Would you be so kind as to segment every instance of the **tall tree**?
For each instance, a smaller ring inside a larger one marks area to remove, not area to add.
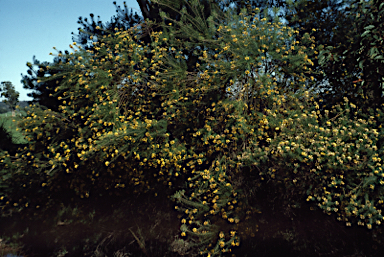
[[[372,1],[364,2],[353,1],[349,11],[349,18],[356,21],[351,24],[351,31],[355,32],[354,37],[348,38],[345,42],[348,46],[347,48],[342,44],[335,47],[329,47],[323,51],[322,55],[327,58],[322,58],[325,65],[336,67],[342,64],[347,63],[356,69],[360,72],[357,77],[354,77],[353,87],[346,88],[347,93],[354,93],[358,97],[351,97],[366,111],[370,108],[378,108],[384,101],[383,93],[384,71],[383,59],[384,51],[384,47],[382,41],[383,37],[382,32],[383,20],[382,15],[384,11],[384,6],[381,1]]]
[[[353,1],[349,0],[337,1],[316,1],[298,1],[288,9],[285,18],[289,21],[287,25],[296,29],[299,31],[296,40],[300,41],[304,34],[314,28],[317,30],[312,33],[316,42],[320,45],[319,52],[323,49],[329,47],[334,49],[330,58],[333,62],[322,65],[317,57],[312,59],[314,63],[313,70],[322,72],[322,74],[312,74],[317,83],[313,87],[314,90],[320,93],[320,97],[329,107],[338,102],[343,101],[343,97],[348,97],[350,100],[357,101],[359,88],[354,82],[360,79],[362,70],[356,63],[356,58],[346,52],[356,52],[360,47],[360,42],[359,37],[363,33],[364,25],[357,22],[358,18],[355,13],[360,11],[358,6],[353,7]]]
[[[91,13],[90,15],[90,19],[80,17],[77,23],[82,26],[78,28],[79,32],[78,34],[72,33],[73,37],[72,38],[73,42],[81,45],[84,49],[89,50],[95,50],[93,43],[98,41],[101,37],[106,36],[118,29],[128,30],[128,29],[140,24],[144,21],[142,17],[137,14],[137,12],[133,13],[132,7],[129,12],[128,7],[124,1],[124,9],[117,5],[115,1],[113,3],[115,6],[117,14],[111,17],[110,21],[104,23],[100,20],[100,16],[97,16],[98,20],[95,22],[95,15]]]
[[[56,74],[64,71],[50,69],[50,67],[66,61],[61,58],[55,57],[52,63],[48,62],[41,62],[33,56],[33,64],[29,62],[26,64],[28,68],[27,72],[28,75],[21,74],[22,78],[21,82],[24,88],[30,90],[34,91],[26,95],[33,98],[33,100],[28,102],[30,104],[38,104],[54,111],[59,111],[59,107],[61,102],[57,100],[57,97],[53,99],[52,94],[55,93],[55,88],[63,81],[59,78],[55,80],[41,81],[41,78],[50,77]]]
[[[28,93],[28,96],[34,99],[28,103],[32,104],[37,103],[50,109],[58,112],[61,102],[52,96],[55,92],[55,88],[61,83],[62,79],[59,76],[55,81],[51,80],[42,80],[41,78],[52,76],[59,73],[65,73],[65,71],[60,69],[58,64],[67,62],[68,60],[61,58],[63,51],[58,51],[58,55],[54,58],[53,62],[41,62],[34,57],[33,58],[33,63],[27,62],[27,75],[21,74],[22,78],[21,82],[24,88],[33,91],[32,93]],[[91,20],[91,24],[86,17],[84,20],[80,17],[78,23],[82,25],[82,28],[79,28],[79,35],[74,35],[73,40],[76,43],[82,48],[95,51],[94,47],[92,43],[97,42],[98,38],[102,37],[111,33],[120,28],[127,29],[142,22],[141,18],[136,14],[129,13],[126,7],[124,11],[118,5],[117,10],[118,14],[111,18],[111,21],[104,24],[99,20],[95,22],[93,14],[90,14]],[[66,49],[63,53],[67,54],[69,53]],[[55,66],[55,70],[49,68]]]
[[[16,91],[14,85],[12,85],[12,83],[8,81],[3,81],[5,82],[1,82],[1,89],[0,87],[1,96],[7,98],[3,100],[11,109],[13,113],[13,115],[17,105],[19,96],[19,92]]]

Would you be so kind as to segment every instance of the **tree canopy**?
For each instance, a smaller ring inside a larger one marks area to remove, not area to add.
[[[5,82],[1,82],[1,89],[0,87],[1,96],[7,98],[2,101],[5,103],[10,107],[12,111],[14,111],[18,102],[19,92],[16,91],[14,85],[12,85],[12,83],[8,81],[3,81]]]

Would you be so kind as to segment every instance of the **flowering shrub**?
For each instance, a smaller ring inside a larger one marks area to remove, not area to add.
[[[8,183],[10,188],[0,191],[3,213],[28,209],[47,208],[63,200],[62,191],[69,192],[64,198],[79,196],[85,199],[108,193],[119,194],[158,190],[161,183],[176,191],[171,197],[177,202],[176,209],[182,212],[181,236],[189,246],[198,248],[200,253],[212,256],[231,251],[232,247],[240,245],[239,225],[252,208],[236,179],[241,175],[256,187],[267,180],[276,184],[283,183],[286,196],[290,202],[310,201],[329,214],[333,212],[348,226],[355,222],[370,228],[382,221],[382,151],[379,142],[384,132],[381,127],[382,115],[381,109],[375,109],[367,119],[357,118],[358,107],[347,101],[321,114],[313,93],[306,90],[312,79],[307,77],[316,47],[308,34],[302,42],[295,41],[289,46],[285,41],[294,37],[295,32],[276,21],[272,24],[258,18],[250,19],[243,10],[240,16],[227,12],[228,25],[216,24],[213,16],[205,21],[190,20],[184,12],[181,21],[163,24],[163,33],[152,33],[152,46],[134,44],[135,30],[120,31],[100,39],[95,45],[99,53],[79,48],[69,55],[70,62],[50,69],[69,70],[54,76],[63,76],[64,80],[55,90],[62,95],[61,113],[34,106],[18,124],[30,144],[14,156],[5,153],[2,158],[3,184]],[[200,72],[186,72],[186,63],[179,49],[195,49],[200,56]],[[281,73],[292,74],[295,78],[288,87],[279,88],[277,82]],[[175,40],[175,35],[190,37],[188,41]],[[204,48],[220,51],[213,54]],[[152,60],[145,57],[149,53],[153,54]],[[244,81],[236,87],[235,81]]]

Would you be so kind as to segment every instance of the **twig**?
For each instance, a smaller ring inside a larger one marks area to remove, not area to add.
[[[146,256],[148,256],[148,255],[145,248],[145,241],[143,242],[137,237],[133,231],[129,228],[130,231],[133,235],[137,241],[140,247],[143,251]],[[139,229],[139,234],[141,234],[140,231]]]

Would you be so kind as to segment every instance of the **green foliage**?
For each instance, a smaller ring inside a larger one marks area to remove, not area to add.
[[[67,61],[64,59],[59,57],[54,59],[53,63],[45,62],[40,62],[33,55],[33,64],[29,62],[27,64],[28,69],[27,71],[28,75],[22,75],[23,79],[22,78],[23,87],[28,90],[34,90],[26,95],[34,99],[28,103],[33,104],[38,104],[57,112],[60,103],[57,99],[52,97],[52,95],[57,85],[62,82],[59,80],[41,81],[39,78],[52,76],[57,73],[62,72],[66,73],[64,69],[64,71],[50,69],[48,68],[56,63],[58,64]]]
[[[325,48],[333,48],[332,53],[328,56],[331,62],[324,63],[320,55],[317,59],[317,52],[314,58],[310,57],[314,63],[313,70],[322,72],[319,74],[312,74],[316,82],[312,88],[320,93],[318,99],[322,99],[321,107],[331,108],[334,104],[343,102],[343,98],[346,97],[355,103],[361,105],[361,90],[365,90],[359,82],[362,74],[361,68],[357,65],[356,56],[352,53],[358,51],[360,47],[360,34],[364,33],[364,26],[356,15],[361,9],[353,5],[353,1],[348,0],[340,1],[317,1],[295,1],[295,4],[290,6],[286,18],[289,26],[299,30],[297,38],[300,41],[304,34],[315,28],[313,36],[318,46],[317,51],[319,52]],[[351,29],[346,30],[347,27]]]
[[[98,41],[98,39],[113,33],[115,29],[126,30],[131,28],[142,22],[143,18],[138,15],[136,11],[133,16],[133,10],[129,11],[126,2],[124,2],[124,9],[117,5],[115,1],[113,3],[116,9],[116,14],[112,16],[110,22],[104,22],[100,21],[100,16],[97,16],[99,21],[95,22],[95,15],[91,13],[90,15],[90,19],[80,17],[77,23],[81,25],[81,29],[80,27],[77,36],[73,32],[70,34],[74,35],[72,38],[74,42],[81,45],[84,49],[89,50],[95,50],[92,43]]]
[[[354,223],[372,228],[374,224],[380,225],[382,221],[383,196],[383,116],[382,109],[370,109],[368,115],[346,98],[343,103],[321,113],[319,105],[314,99],[316,95],[308,91],[313,83],[309,66],[314,64],[309,57],[315,55],[316,45],[308,32],[299,41],[293,40],[295,31],[282,25],[277,18],[273,23],[256,16],[261,10],[243,10],[239,16],[232,11],[221,13],[212,6],[212,16],[203,18],[204,9],[194,0],[189,7],[193,14],[182,10],[180,20],[175,21],[163,15],[162,31],[150,33],[152,45],[136,43],[138,29],[117,30],[94,43],[95,51],[73,44],[74,53],[59,56],[69,61],[49,67],[54,75],[41,81],[61,81],[55,89],[55,96],[62,103],[56,111],[37,105],[31,107],[23,117],[14,117],[29,144],[13,155],[3,151],[1,158],[1,182],[0,199],[3,217],[18,212],[24,215],[47,215],[52,210],[59,210],[58,217],[69,222],[76,215],[88,216],[76,207],[62,207],[74,198],[97,202],[102,196],[137,195],[144,192],[170,192],[180,212],[182,241],[200,253],[210,256],[220,255],[239,245],[242,223],[255,208],[239,178],[244,178],[253,190],[268,182],[281,191],[281,196],[288,203],[299,206],[306,200],[328,214],[333,213],[348,226]],[[199,57],[195,72],[190,70],[182,50],[190,50]],[[288,87],[277,84],[277,77],[289,75],[295,78]],[[147,29],[159,25],[148,20],[145,25]],[[156,1],[160,5],[167,5],[169,1]],[[141,248],[146,245],[139,239]],[[266,70],[271,63],[277,63]]]
[[[5,103],[0,103],[0,114],[6,113],[10,111],[9,105],[8,107]]]
[[[1,82],[1,89],[0,87],[1,96],[6,98],[8,99],[2,100],[13,110],[15,110],[16,105],[18,102],[19,93],[17,92],[11,82],[7,81],[3,81],[5,82]]]
[[[16,113],[12,112],[8,112],[6,113],[0,114],[0,151],[5,151],[12,155],[16,154],[19,147],[23,148],[27,142],[24,138],[23,135],[17,127],[15,120],[17,116],[20,117],[25,115],[25,109]],[[6,152],[1,154],[7,154]],[[2,163],[5,160],[1,160]]]
[[[52,76],[61,72],[65,73],[67,70],[53,69],[48,68],[60,63],[67,62],[66,58],[62,58],[63,52],[60,51],[57,57],[55,57],[52,63],[48,62],[40,62],[33,55],[33,63],[28,62],[27,65],[28,68],[27,75],[23,75],[22,83],[24,88],[33,91],[27,95],[33,99],[30,103],[42,105],[56,112],[57,112],[60,104],[56,97],[51,97],[57,85],[61,83],[61,79],[53,80],[40,80],[39,78]],[[78,34],[73,37],[73,41],[75,42],[85,49],[95,51],[93,43],[104,36],[114,32],[115,28],[123,29],[125,30],[139,24],[143,19],[136,14],[129,13],[126,5],[124,2],[125,11],[115,4],[117,14],[111,18],[111,21],[104,24],[100,21],[95,22],[93,14],[90,14],[90,23],[87,18],[83,19],[80,16],[78,23],[82,26],[79,29]],[[68,54],[68,51],[63,51],[67,54]]]
[[[350,66],[356,71],[355,74],[342,74],[349,78],[350,84],[354,87],[345,88],[345,94],[350,100],[355,102],[359,106],[364,107],[367,113],[368,108],[379,108],[383,100],[383,56],[382,27],[382,20],[383,6],[381,1],[375,1],[363,2],[353,1],[349,13],[349,20],[356,20],[347,24],[353,25],[352,33],[346,37],[345,45],[332,46],[328,46],[320,52],[319,58],[320,62],[323,66],[341,67],[346,65]],[[359,76],[356,77],[357,72]]]
[[[23,256],[23,252],[21,251],[22,247],[21,245],[15,244],[14,243],[8,244],[7,245],[6,241],[11,238],[0,238],[0,255],[3,256]],[[12,239],[16,239],[21,236],[19,235],[14,235]]]
[[[224,228],[216,225],[222,221],[235,224],[240,221],[240,208],[235,196],[242,190],[233,187],[232,183],[242,164],[237,158],[246,154],[245,150],[254,136],[254,127],[260,117],[257,111],[272,107],[274,102],[276,110],[285,105],[286,97],[279,98],[277,89],[271,89],[274,85],[269,74],[260,74],[255,80],[249,79],[234,97],[240,99],[234,103],[228,99],[215,101],[211,104],[201,103],[202,115],[205,125],[195,127],[191,140],[187,145],[200,147],[199,152],[195,152],[194,159],[189,164],[195,174],[188,179],[190,189],[185,200],[184,191],[173,196],[184,206],[180,208],[185,214],[183,221],[187,224],[182,227],[183,235],[187,235],[194,245],[200,245],[209,241],[217,243],[210,245],[211,249],[205,249],[206,254],[212,250],[216,254],[222,250],[226,251],[232,245],[237,245],[239,241],[234,231],[227,231],[226,239],[218,230]],[[226,80],[231,80],[240,76],[247,78],[250,71],[256,71],[267,62],[265,53],[267,49],[272,59],[278,59],[284,61],[291,61],[286,70],[291,73],[297,73],[298,80],[303,78],[299,71],[304,73],[306,68],[305,63],[311,63],[302,51],[301,47],[285,49],[285,36],[293,31],[281,32],[276,27],[273,31],[267,22],[255,20],[248,33],[244,32],[248,24],[246,18],[240,19],[233,14],[229,14],[235,22],[240,20],[241,25],[230,29],[214,23],[212,18],[207,19],[208,25],[191,19],[188,23],[195,25],[190,27],[182,23],[168,24],[170,32],[166,32],[162,34],[163,41],[169,41],[171,46],[178,45],[176,49],[191,48],[195,46],[182,41],[176,42],[172,41],[173,36],[187,35],[195,40],[199,39],[212,48],[222,48],[221,54],[210,57],[204,49],[196,53],[211,68],[203,71],[198,82],[189,92],[187,87],[185,97],[192,98],[195,105],[199,104],[199,97],[195,93],[201,89],[208,94],[217,86],[224,92],[229,90],[223,86]],[[175,74],[169,72],[171,78],[181,78],[185,76],[183,70],[179,70],[183,65],[176,54],[175,59],[170,59],[169,64],[176,70]],[[213,31],[219,34],[218,40],[211,40]],[[295,85],[298,92],[305,83]],[[184,22],[189,18],[186,14],[180,21]],[[192,117],[186,123],[192,128]],[[205,152],[200,150],[205,144],[208,148]],[[224,60],[226,56],[231,57],[232,62]],[[183,103],[179,102],[179,111],[183,109]],[[299,93],[291,98],[298,98],[303,93]],[[221,117],[217,118],[216,113],[220,113]],[[247,46],[246,50],[238,46]],[[289,100],[289,90],[286,93]],[[253,40],[257,36],[259,40]],[[280,32],[282,37],[279,41]]]

